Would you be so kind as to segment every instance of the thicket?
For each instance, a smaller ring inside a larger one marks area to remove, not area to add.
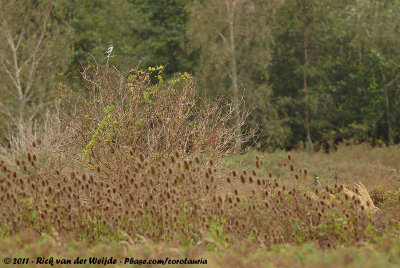
[[[79,151],[83,149],[81,159],[87,168],[95,169],[100,165],[102,169],[114,173],[126,162],[138,159],[138,155],[142,154],[151,159],[163,159],[176,151],[183,153],[188,156],[205,155],[209,157],[221,157],[232,152],[238,128],[242,128],[247,115],[244,111],[240,116],[239,126],[233,122],[235,111],[229,100],[220,98],[212,102],[208,100],[199,98],[196,94],[194,79],[187,73],[179,75],[175,78],[164,81],[163,66],[155,67],[145,71],[135,68],[124,73],[106,64],[94,62],[86,67],[81,73],[83,82],[84,91],[77,92],[72,89],[60,84],[60,95],[58,108],[60,113],[60,122],[64,130],[60,141],[69,151],[73,148]],[[240,134],[242,140],[246,141],[251,134],[250,129],[247,134]]]

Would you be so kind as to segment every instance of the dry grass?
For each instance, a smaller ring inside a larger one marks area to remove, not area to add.
[[[31,230],[38,234],[51,232],[56,240],[80,239],[93,243],[101,241],[107,236],[115,240],[123,240],[130,236],[133,240],[147,239],[157,242],[162,241],[183,246],[198,246],[213,249],[227,246],[243,240],[250,239],[261,247],[270,248],[277,244],[301,244],[307,242],[314,242],[323,247],[357,244],[361,241],[373,241],[377,232],[383,232],[388,225],[375,226],[374,213],[377,209],[372,202],[365,188],[360,184],[353,190],[341,184],[337,184],[313,189],[300,185],[301,178],[293,176],[295,187],[282,184],[279,177],[266,177],[259,175],[258,170],[262,168],[259,158],[255,159],[254,170],[233,171],[223,178],[212,159],[205,161],[198,157],[191,159],[177,152],[167,160],[150,161],[142,153],[137,161],[133,158],[130,162],[118,167],[119,172],[111,175],[98,170],[81,173],[77,171],[65,174],[56,169],[53,174],[43,174],[41,166],[45,163],[34,153],[29,152],[25,159],[15,159],[16,166],[12,168],[1,162],[1,192],[0,199],[3,203],[1,223],[3,236],[12,235],[25,230]],[[293,158],[289,156],[287,167],[290,172],[294,173]],[[37,147],[35,143],[32,152]]]
[[[138,260],[161,259],[183,259],[187,258],[207,260],[207,265],[167,265],[171,267],[291,267],[360,267],[383,268],[400,266],[400,244],[389,239],[379,242],[375,245],[365,244],[354,247],[322,250],[313,244],[303,244],[302,246],[284,245],[273,247],[269,252],[257,247],[247,240],[218,252],[211,252],[201,248],[191,248],[173,247],[169,245],[139,242],[133,245],[117,242],[98,244],[92,248],[84,243],[71,242],[64,244],[59,244],[48,236],[38,239],[33,235],[25,234],[20,236],[0,240],[0,259],[15,256],[35,259],[39,256],[46,258],[53,257],[73,260],[77,258],[102,257],[106,255],[122,260],[126,258],[134,258]],[[43,267],[43,265],[36,265],[31,263],[23,267]],[[100,265],[91,265],[85,264],[78,267],[97,267]],[[158,265],[141,265],[141,267],[158,267]],[[70,267],[70,265],[56,265],[53,267]],[[119,265],[125,267],[131,267],[126,265]]]

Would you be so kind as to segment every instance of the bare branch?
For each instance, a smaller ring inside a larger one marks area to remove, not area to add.
[[[12,81],[15,87],[18,88],[19,86],[17,82],[14,77],[5,65],[3,65],[3,68],[8,75]]]
[[[36,67],[42,57],[43,56],[41,56],[37,58],[38,52],[46,33],[47,25],[48,20],[50,15],[50,4],[47,9],[45,18],[43,21],[41,34],[39,39],[32,54],[33,55],[32,62],[29,75],[28,82],[25,92],[28,93],[31,89],[36,71]]]
[[[384,87],[386,88],[389,87],[400,78],[400,72],[398,72],[396,76],[390,81],[386,84],[385,85]]]

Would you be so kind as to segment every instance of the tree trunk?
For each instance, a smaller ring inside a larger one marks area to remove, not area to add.
[[[389,106],[389,99],[387,87],[388,86],[384,86],[384,90],[385,104],[385,111],[387,124],[388,138],[389,145],[393,145],[392,127],[390,115]]]
[[[393,139],[392,128],[392,124],[390,111],[390,107],[388,89],[389,87],[400,78],[400,72],[396,74],[396,75],[392,80],[387,83],[386,82],[386,77],[384,73],[383,74],[383,80],[385,83],[383,87],[384,91],[385,107],[385,114],[387,123],[388,139],[389,145],[393,145],[394,144]]]
[[[305,18],[304,20],[303,37],[303,52],[304,56],[303,77],[303,84],[305,103],[305,127],[308,143],[307,142],[308,151],[313,154],[313,145],[310,132],[309,113],[309,100],[307,84],[307,70],[309,58],[308,57],[308,53],[307,32],[307,24],[308,24],[306,16],[306,2],[307,1],[303,0],[303,10]]]
[[[231,54],[231,78],[233,94],[233,103],[235,111],[236,131],[236,137],[235,152],[239,152],[241,148],[242,143],[241,139],[240,116],[240,112],[238,92],[238,87],[237,76],[238,78],[237,70],[236,55],[234,35],[234,21],[235,5],[235,1],[230,9],[229,15],[230,19],[229,23],[230,27],[230,31],[229,38]]]

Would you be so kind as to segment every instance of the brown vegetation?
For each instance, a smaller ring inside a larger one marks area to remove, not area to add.
[[[165,82],[162,77],[163,67],[152,68],[150,72],[145,72],[137,68],[132,69],[127,73],[121,73],[116,68],[95,63],[87,66],[82,73],[83,80],[86,90],[83,94],[79,95],[61,85],[60,92],[61,99],[60,104],[61,124],[64,128],[63,135],[59,138],[70,158],[70,152],[83,151],[81,158],[88,169],[94,169],[100,167],[104,172],[119,173],[118,167],[127,166],[132,159],[137,160],[140,153],[151,159],[164,159],[169,156],[175,151],[192,156],[205,154],[211,157],[218,157],[228,154],[233,150],[238,128],[242,128],[247,113],[240,114],[240,124],[238,125],[234,107],[228,102],[221,99],[211,102],[196,98],[193,78],[186,73],[173,80]],[[240,139],[245,142],[251,133],[241,135]]]
[[[354,191],[346,189],[344,185],[331,185],[313,192],[302,187],[291,187],[281,184],[276,177],[268,178],[258,175],[257,169],[239,172],[234,171],[223,179],[215,166],[215,160],[204,161],[198,157],[191,159],[176,151],[169,159],[152,162],[141,153],[138,158],[118,167],[119,173],[104,173],[101,169],[83,173],[76,171],[66,175],[57,170],[45,177],[40,173],[42,161],[35,153],[29,152],[25,158],[15,159],[16,165],[13,169],[2,162],[1,169],[2,233],[7,235],[30,229],[37,233],[53,233],[62,238],[86,239],[94,243],[108,234],[118,240],[128,237],[149,239],[153,241],[168,241],[184,245],[200,245],[216,247],[249,238],[261,246],[269,248],[275,244],[288,243],[300,244],[311,240],[322,246],[349,245],[372,239],[377,231],[372,212],[376,209],[369,196],[360,183]],[[260,166],[259,159],[256,159],[256,166]]]
[[[389,207],[390,213],[375,203],[379,195],[370,196],[366,188],[359,182],[352,187],[336,181],[320,183],[309,170],[297,162],[295,154],[287,155],[279,165],[285,170],[283,175],[266,171],[262,159],[256,155],[252,166],[239,170],[238,166],[230,170],[221,165],[221,156],[230,152],[235,143],[235,129],[228,126],[234,115],[231,109],[221,108],[218,103],[194,106],[193,84],[189,76],[184,75],[170,83],[163,82],[160,73],[163,69],[154,69],[152,74],[135,69],[125,75],[107,66],[91,65],[82,74],[88,90],[84,98],[74,97],[73,93],[60,86],[60,127],[50,128],[47,134],[23,137],[11,143],[11,151],[4,154],[0,164],[0,222],[2,237],[29,231],[36,235],[47,233],[59,242],[78,239],[94,244],[100,241],[117,240],[161,242],[184,246],[196,246],[208,249],[218,249],[246,240],[260,247],[269,249],[278,244],[292,244],[315,243],[322,247],[357,245],[366,241],[374,242],[379,235],[400,225],[391,215],[398,215],[398,202]],[[28,140],[33,140],[32,146],[25,146]]]

